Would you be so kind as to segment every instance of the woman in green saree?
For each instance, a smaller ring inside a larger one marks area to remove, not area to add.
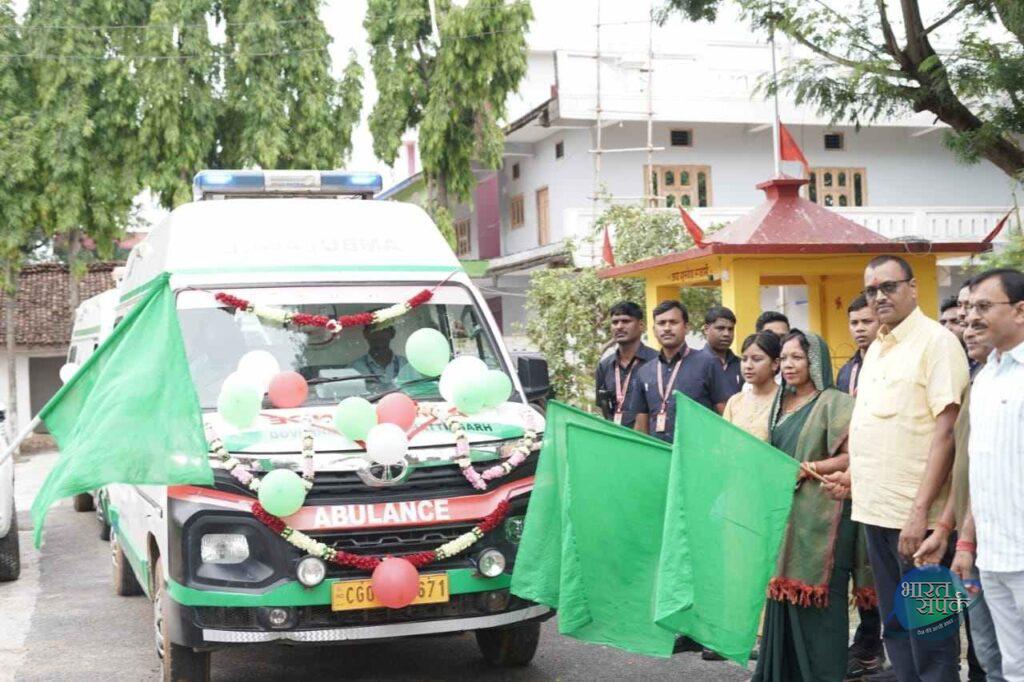
[[[848,468],[847,435],[854,399],[833,387],[830,353],[824,341],[815,334],[794,330],[784,338],[780,364],[783,379],[771,411],[769,426],[771,444],[801,462],[791,514],[773,578],[769,584],[763,634],[754,682],[839,682],[845,678],[849,629],[847,593],[851,571],[866,569],[866,558],[857,559],[856,534],[850,518],[850,503],[833,501],[815,478]]]

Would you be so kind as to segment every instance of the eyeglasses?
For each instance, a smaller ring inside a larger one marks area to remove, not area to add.
[[[975,311],[980,315],[984,315],[996,305],[1013,305],[1013,303],[1009,301],[979,301],[975,303],[967,303],[963,306],[967,312]]]
[[[894,295],[899,288],[900,284],[910,282],[910,278],[884,282],[877,287],[871,286],[865,287],[862,292],[866,299],[871,300],[875,299],[880,291],[888,297]]]

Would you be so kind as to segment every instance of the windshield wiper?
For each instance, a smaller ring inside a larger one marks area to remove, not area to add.
[[[366,398],[371,403],[376,402],[391,394],[400,392],[405,388],[409,386],[430,382],[435,382],[439,381],[439,377],[424,377],[426,378],[417,379],[406,382],[404,382],[401,386],[375,394]]]
[[[319,385],[328,383],[341,382],[352,380],[372,378],[374,379],[378,379],[382,378],[381,375],[375,374],[359,374],[340,377],[318,377],[307,380],[307,385]]]

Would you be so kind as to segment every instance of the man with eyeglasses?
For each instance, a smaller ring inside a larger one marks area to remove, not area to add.
[[[976,551],[976,562],[1002,657],[1002,673],[1007,680],[1024,680],[1024,505],[1021,500],[1024,489],[1024,321],[1024,273],[1014,269],[1004,268],[984,272],[973,279],[966,320],[981,343],[994,348],[984,366],[977,374],[970,394],[969,479],[970,508],[977,540],[976,547],[957,542],[957,550]]]
[[[910,636],[893,616],[894,596],[903,574],[913,568],[913,556],[931,529],[944,526],[939,517],[945,505],[954,450],[953,429],[968,380],[967,359],[957,337],[921,311],[917,304],[917,285],[910,264],[902,258],[885,255],[871,260],[865,270],[863,294],[881,322],[877,338],[865,355],[849,437],[851,485],[853,520],[865,524],[870,562],[873,569],[881,613],[886,615],[884,641],[898,680],[940,682],[958,680],[959,643],[956,637],[938,639]],[[948,568],[952,553],[947,551],[941,562]]]

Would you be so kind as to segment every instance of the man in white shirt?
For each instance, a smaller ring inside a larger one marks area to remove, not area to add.
[[[1003,658],[1003,674],[1007,680],[1024,680],[1024,272],[1008,268],[987,271],[974,278],[967,308],[967,321],[981,342],[994,348],[984,368],[978,373],[971,391],[969,466],[970,498],[977,539],[977,564]]]

